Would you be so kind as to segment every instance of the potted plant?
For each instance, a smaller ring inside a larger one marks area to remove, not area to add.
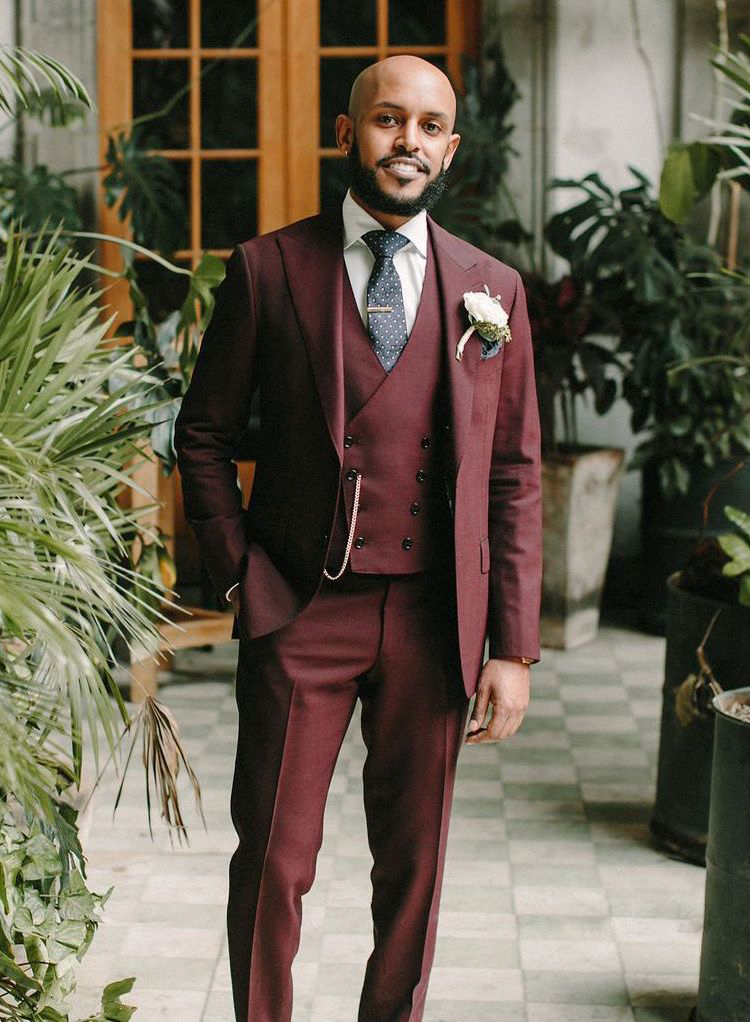
[[[705,865],[709,815],[714,728],[709,702],[716,680],[723,690],[732,690],[747,684],[750,655],[750,513],[732,505],[725,505],[723,511],[735,528],[718,536],[702,535],[683,569],[669,576],[664,688],[655,804],[649,828],[657,846],[686,861]],[[715,490],[706,498],[707,505],[715,494]]]
[[[544,646],[571,649],[592,639],[598,628],[601,593],[611,546],[619,481],[624,458],[624,450],[579,443],[577,429],[576,408],[579,398],[592,398],[597,412],[604,415],[617,396],[617,383],[608,370],[621,368],[619,356],[594,331],[598,326],[604,333],[609,313],[599,306],[587,283],[569,273],[552,283],[536,272],[522,271],[533,341],[542,439],[543,531],[543,574],[541,608],[541,638]],[[557,412],[562,422],[562,439],[558,441],[556,425]]]
[[[741,276],[723,273],[721,257],[709,246],[700,243],[663,214],[646,177],[631,166],[637,184],[616,194],[595,173],[578,180],[554,180],[553,187],[574,188],[584,193],[583,201],[551,218],[546,235],[553,250],[569,261],[573,274],[588,281],[599,305],[607,308],[618,338],[618,350],[626,362],[621,389],[631,408],[631,425],[634,433],[645,433],[626,468],[642,470],[641,530],[644,584],[640,616],[642,624],[651,630],[663,631],[666,578],[685,562],[700,530],[699,510],[702,496],[750,450],[750,374],[737,364],[746,351],[750,321],[750,288]],[[750,481],[746,474],[734,477],[726,496],[729,503],[745,506],[750,502]],[[718,510],[705,523],[705,532],[715,534],[723,527]]]
[[[132,476],[152,424],[154,382],[135,370],[139,350],[132,344],[116,348],[102,343],[109,321],[102,317],[100,293],[84,285],[97,266],[65,240],[62,226],[34,231],[3,215],[6,195],[0,187],[0,609],[0,991],[0,1017],[68,1022],[77,966],[93,940],[107,897],[87,889],[84,853],[77,833],[85,766],[91,753],[98,769],[102,738],[116,764],[124,736],[143,737],[149,816],[153,777],[164,820],[184,837],[176,779],[180,761],[194,781],[172,714],[155,700],[146,698],[135,717],[129,713],[117,685],[113,644],[118,635],[129,647],[156,648],[165,584],[137,569],[135,547],[156,545],[143,520],[145,508],[123,507],[122,492],[137,488]],[[39,90],[35,75],[46,81],[61,103],[68,98],[92,105],[83,84],[54,59],[27,49],[8,48],[0,65],[0,109],[12,114]],[[129,1018],[135,1009],[120,1000],[134,984],[129,977],[104,988],[100,1008],[90,1022]],[[139,390],[150,396],[143,403],[133,400]],[[133,369],[133,376],[120,385],[121,374]]]

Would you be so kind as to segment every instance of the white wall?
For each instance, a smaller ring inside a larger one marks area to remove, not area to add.
[[[0,3],[0,45],[11,46],[15,43],[14,16],[13,5],[9,2]],[[6,159],[12,156],[15,136],[13,128],[10,124],[8,116],[0,111],[0,158]]]

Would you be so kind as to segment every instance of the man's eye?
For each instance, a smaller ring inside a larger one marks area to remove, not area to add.
[[[426,129],[430,129],[429,133],[433,133],[434,134],[440,132],[440,125],[435,122],[431,122],[426,125]]]
[[[395,118],[391,115],[380,115],[378,119],[380,121],[388,120],[393,121],[395,121]]]

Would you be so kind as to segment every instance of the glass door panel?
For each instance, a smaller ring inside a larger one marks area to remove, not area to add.
[[[202,47],[258,47],[257,15],[257,4],[252,0],[200,0],[200,34]]]
[[[322,46],[375,46],[377,37],[377,0],[362,0],[354,4],[349,0],[320,0],[320,42]]]
[[[446,41],[446,0],[391,0],[388,5],[388,38],[391,46],[401,46],[444,45]]]
[[[142,135],[153,141],[154,147],[160,149],[186,149],[190,146],[189,127],[188,85],[189,79],[189,61],[181,58],[149,58],[134,58],[132,69],[133,118],[138,119],[145,116],[149,118],[141,123]],[[182,90],[181,94],[164,115],[151,117],[171,101]]]
[[[257,233],[258,199],[257,160],[222,159],[218,160],[203,160],[201,167],[201,233],[202,243],[205,248],[225,251]]]
[[[133,0],[132,9],[132,42],[134,47],[141,48],[163,47],[168,48],[179,48],[188,46],[188,0],[160,0],[159,4],[151,0]]]
[[[204,60],[201,64],[200,110],[201,114],[201,145],[202,149],[255,148],[258,144],[257,58],[239,58],[227,60]]]

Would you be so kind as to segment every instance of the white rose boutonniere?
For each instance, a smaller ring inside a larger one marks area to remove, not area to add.
[[[463,294],[464,303],[471,324],[459,340],[456,351],[456,359],[461,361],[465,345],[472,332],[476,331],[482,339],[482,349],[481,358],[485,359],[497,354],[502,344],[511,340],[511,333],[508,324],[508,314],[501,304],[499,295],[494,297],[490,296],[488,287],[485,283],[485,292],[467,292]]]

